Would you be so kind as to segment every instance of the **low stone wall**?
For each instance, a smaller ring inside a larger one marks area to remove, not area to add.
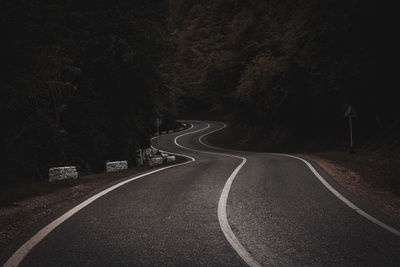
[[[106,165],[106,170],[107,174],[109,172],[119,171],[128,169],[128,165],[127,161],[116,161],[112,162],[107,162]]]
[[[78,174],[77,170],[75,166],[67,166],[65,167],[54,167],[49,169],[49,182],[50,182],[67,179],[76,179],[78,178]]]

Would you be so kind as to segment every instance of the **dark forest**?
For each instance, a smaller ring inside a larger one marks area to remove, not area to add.
[[[17,177],[45,179],[48,167],[72,164],[85,172],[102,171],[105,160],[134,159],[136,149],[148,147],[150,138],[156,130],[156,118],[162,118],[162,129],[174,128],[176,119],[198,119],[221,120],[240,126],[251,132],[262,132],[264,137],[283,145],[317,143],[321,148],[336,147],[345,149],[348,142],[347,127],[348,122],[343,115],[349,104],[356,110],[355,131],[358,146],[386,146],[399,150],[399,111],[393,81],[397,75],[389,67],[393,57],[394,46],[390,40],[390,13],[373,0],[360,1],[356,0],[230,1],[224,0],[204,1],[162,0],[156,1],[100,0],[96,1],[58,0],[2,0],[0,4],[1,35],[0,50],[0,116],[1,120],[0,145],[1,176],[3,181]]]

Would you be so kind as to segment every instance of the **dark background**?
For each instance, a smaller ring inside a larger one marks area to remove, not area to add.
[[[48,167],[76,164],[83,173],[103,170],[105,160],[134,159],[136,149],[148,147],[150,138],[156,130],[156,118],[162,118],[162,129],[175,128],[175,119],[217,119],[241,126],[247,131],[271,140],[271,149],[276,145],[295,148],[313,146],[322,149],[345,149],[348,144],[348,120],[342,116],[349,105],[355,107],[354,131],[357,147],[386,147],[399,152],[399,119],[397,59],[395,36],[394,8],[374,0],[244,1],[215,0],[211,1],[139,1],[117,0],[112,1],[42,0],[2,0],[0,4],[0,117],[1,121],[0,144],[1,180],[5,182],[20,177],[45,180]]]

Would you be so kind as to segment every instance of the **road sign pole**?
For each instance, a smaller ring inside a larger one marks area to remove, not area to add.
[[[344,116],[349,118],[350,134],[350,153],[354,153],[355,152],[354,149],[353,137],[352,124],[352,118],[357,116],[355,111],[351,105],[349,105],[345,112]]]

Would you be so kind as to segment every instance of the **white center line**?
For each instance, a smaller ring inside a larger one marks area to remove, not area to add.
[[[335,196],[349,207],[362,216],[373,223],[394,234],[397,236],[400,236],[400,231],[388,225],[376,218],[361,209],[345,197],[326,181],[308,161],[300,157],[295,156],[286,154],[274,153],[262,153],[269,155],[281,156],[293,158],[301,161],[307,166],[317,179]],[[211,148],[218,149],[218,148],[204,143],[201,139],[210,133],[201,136],[199,141],[204,145]],[[220,130],[226,127],[225,123],[224,126],[217,130]]]
[[[245,164],[247,160],[246,158],[239,156],[220,153],[204,151],[188,148],[183,146],[179,144],[175,141],[178,146],[184,148],[188,150],[202,153],[206,154],[210,154],[224,156],[234,158],[241,159],[242,161],[235,169],[228,178],[225,184],[218,202],[218,217],[221,229],[225,237],[232,247],[236,252],[249,266],[253,267],[257,267],[261,266],[239,241],[233,232],[229,224],[226,211],[227,205],[228,196],[233,182],[235,178],[240,170]],[[199,142],[204,145],[207,146],[201,139],[210,134],[220,130],[226,127],[226,123],[222,127],[217,129],[209,132],[199,137]],[[211,126],[207,123],[207,127],[198,131],[205,130]]]

